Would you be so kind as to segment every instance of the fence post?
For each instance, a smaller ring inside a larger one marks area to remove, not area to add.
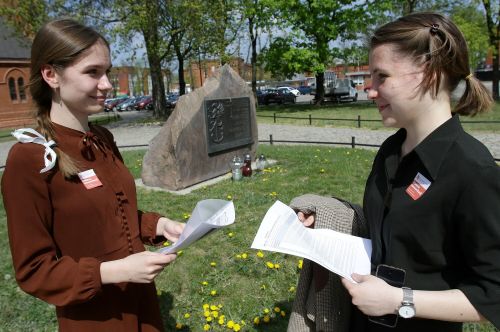
[[[270,145],[273,145],[273,137],[271,133],[270,136]]]
[[[358,128],[361,128],[361,117],[362,116],[358,115]]]
[[[276,124],[276,113],[273,113],[274,124],[275,122]]]
[[[354,150],[355,147],[355,138],[353,135],[351,138],[351,145]]]
[[[313,115],[309,114],[309,125],[312,125],[312,116]]]

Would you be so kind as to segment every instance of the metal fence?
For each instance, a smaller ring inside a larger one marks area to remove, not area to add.
[[[267,118],[273,118],[273,122],[277,123],[279,119],[291,119],[302,120],[307,121],[311,126],[314,121],[336,121],[355,122],[358,128],[361,128],[361,122],[380,122],[380,119],[362,119],[360,114],[356,116],[358,117],[354,119],[344,118],[330,118],[314,117],[310,114],[306,117],[283,116],[273,113],[273,115],[261,115],[257,114],[258,117]],[[486,121],[473,121],[459,120],[463,124],[500,124],[500,121],[490,120]]]

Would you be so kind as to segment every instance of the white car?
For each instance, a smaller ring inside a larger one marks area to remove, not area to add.
[[[285,92],[288,92],[294,94],[295,96],[299,96],[300,95],[300,91],[299,90],[292,87],[278,87],[277,90]]]

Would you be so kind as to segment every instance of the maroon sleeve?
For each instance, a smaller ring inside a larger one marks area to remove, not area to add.
[[[146,244],[153,245],[157,245],[165,241],[165,237],[156,235],[156,230],[158,221],[161,216],[160,214],[152,212],[146,212],[138,211],[138,218],[140,226],[141,240]]]
[[[31,143],[18,143],[10,150],[2,180],[2,192],[7,218],[9,239],[14,268],[17,282],[24,291],[49,303],[59,306],[84,302],[92,298],[101,290],[100,261],[92,257],[82,258],[78,261],[68,256],[57,256],[57,246],[51,234],[52,222],[52,206],[47,182],[48,174],[39,172],[43,167],[43,146]]]

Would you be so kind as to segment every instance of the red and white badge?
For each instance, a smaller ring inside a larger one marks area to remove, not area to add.
[[[420,198],[426,191],[430,186],[431,185],[431,181],[430,181],[421,174],[417,173],[412,183],[408,188],[407,186],[406,193],[414,200],[416,200]]]
[[[78,176],[84,185],[86,189],[92,189],[103,185],[95,173],[93,169],[89,169],[89,170],[78,173]]]

